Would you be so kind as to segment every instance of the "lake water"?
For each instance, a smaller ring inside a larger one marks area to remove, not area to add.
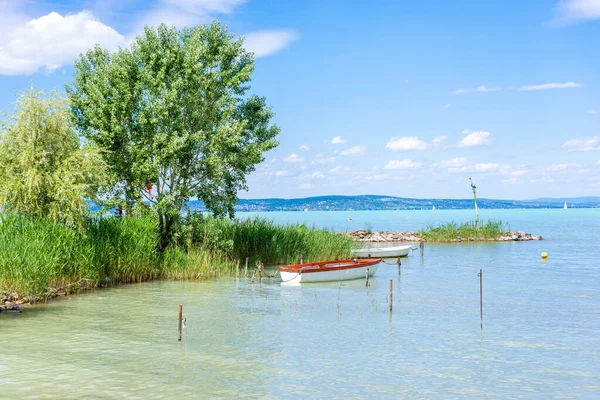
[[[0,399],[100,399],[104,398],[153,399],[226,398],[441,398],[547,398],[600,399],[600,209],[574,209],[570,210],[481,210],[481,219],[500,218],[512,227],[545,237],[539,242],[426,245],[423,258],[416,251],[402,261],[401,274],[396,267],[381,264],[368,289],[362,281],[282,287],[276,279],[265,279],[261,286],[244,277],[206,282],[155,282],[124,286],[61,299],[16,315],[0,315]],[[263,214],[280,222],[299,222],[341,230],[415,230],[444,221],[467,221],[474,213],[466,211],[354,211],[350,212],[308,212]],[[181,303],[187,323],[182,342],[177,341],[177,308]],[[479,329],[479,269],[483,269],[483,329]],[[393,313],[388,312],[389,279],[393,280]],[[544,250],[550,255],[546,263],[539,258]]]

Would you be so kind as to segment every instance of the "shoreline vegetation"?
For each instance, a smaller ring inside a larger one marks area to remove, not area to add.
[[[536,236],[523,231],[513,230],[501,221],[491,220],[478,225],[474,222],[466,222],[461,224],[454,222],[444,223],[437,227],[429,226],[424,230],[416,232],[411,232],[407,231],[401,232],[376,232],[361,230],[344,233],[349,237],[356,242],[427,242],[440,243],[463,242],[502,241],[535,241],[544,239],[540,236]]]
[[[82,290],[157,279],[178,280],[202,280],[223,276],[233,276],[243,272],[248,256],[248,271],[254,271],[258,261],[268,264],[286,264],[297,263],[301,256],[307,261],[350,258],[354,244],[351,239],[332,231],[308,227],[302,224],[288,225],[277,225],[273,221],[262,218],[235,220],[192,214],[182,219],[176,228],[172,244],[160,251],[160,238],[155,219],[148,217],[87,217],[83,232],[45,218],[30,218],[6,212],[0,219],[0,287],[2,291],[2,303],[11,302],[25,303],[42,301]]]

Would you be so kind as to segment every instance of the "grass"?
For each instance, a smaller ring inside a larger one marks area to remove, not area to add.
[[[351,258],[351,250],[354,246],[353,241],[348,237],[329,230],[310,228],[302,224],[284,225],[277,225],[271,220],[263,218],[252,218],[241,220],[220,219],[200,214],[193,214],[188,217],[185,225],[190,228],[183,241],[224,254],[233,262],[245,262],[245,258],[249,256],[249,262],[252,266],[258,261],[268,264],[287,264],[298,263],[302,254],[304,262]]]
[[[28,297],[44,298],[55,288],[67,291],[82,288],[91,288],[156,279],[199,280],[234,274],[245,265],[245,257],[249,256],[249,268],[254,268],[257,260],[267,264],[297,263],[303,251],[304,261],[349,258],[353,243],[350,238],[330,231],[312,229],[302,225],[277,225],[272,221],[260,218],[243,220],[220,219],[194,214],[190,215],[179,228],[175,244],[162,253],[157,251],[158,236],[154,219],[141,217],[131,218],[94,217],[87,220],[84,234],[46,219],[31,219],[11,214],[0,214],[0,288],[10,294],[15,293],[21,298]]]
[[[481,241],[495,239],[508,233],[510,228],[501,221],[491,220],[484,223],[480,223],[478,227],[474,221],[459,224],[454,222],[445,223],[437,227],[430,226],[425,230],[420,233],[422,238],[429,242],[475,241]]]

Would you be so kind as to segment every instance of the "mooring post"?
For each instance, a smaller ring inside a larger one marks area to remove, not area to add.
[[[424,247],[425,245],[423,240],[421,240],[419,244],[421,256],[425,255],[424,254]]]
[[[481,268],[479,273],[480,281],[480,328],[482,329],[482,291],[482,270]]]
[[[369,268],[367,268],[366,271],[366,281],[365,286],[368,287],[369,285]]]
[[[258,269],[257,273],[258,277],[258,283],[261,284],[262,280],[261,276],[262,270],[262,263],[260,260],[258,263]]]
[[[249,257],[247,256],[246,255],[245,262],[245,277],[247,276],[248,266]]]
[[[304,262],[304,252],[305,251],[301,250],[300,257],[300,264],[303,264]]]
[[[178,318],[178,333],[179,331],[178,341],[181,341],[182,337],[182,305],[179,305]]]
[[[398,271],[400,275],[401,273],[401,257],[398,257],[397,259]]]
[[[389,306],[390,312],[392,312],[393,306],[393,281],[394,280],[390,279],[390,302]]]

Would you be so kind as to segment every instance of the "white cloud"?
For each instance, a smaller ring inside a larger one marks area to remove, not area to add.
[[[346,140],[344,140],[340,137],[342,136],[337,136],[333,138],[332,138],[330,143],[333,144],[342,144],[346,143]]]
[[[449,109],[451,108],[451,104],[447,104],[443,106],[442,105],[441,110],[443,110],[444,111]]]
[[[547,83],[536,85],[528,85],[519,87],[518,91],[532,91],[552,89],[576,88],[584,86],[582,84],[574,82],[566,82],[562,83]]]
[[[148,12],[142,15],[135,28],[136,31],[141,31],[144,25],[157,26],[161,23],[169,25],[174,25],[179,28],[190,27],[204,23],[208,23],[214,18],[215,14],[231,14],[237,6],[245,4],[247,0],[158,0],[153,8]]]
[[[522,181],[514,177],[512,178],[511,178],[503,180],[503,183],[510,184],[519,184],[523,183]]]
[[[325,178],[324,174],[320,171],[315,171],[309,176],[313,179],[323,179]]]
[[[262,30],[245,34],[244,47],[249,51],[254,53],[257,58],[274,54],[286,48],[295,40],[299,38],[299,34],[292,30]]]
[[[309,183],[303,183],[299,185],[298,188],[304,190],[309,189],[313,187],[313,185]]]
[[[439,137],[435,137],[432,142],[435,147],[436,145],[436,147],[442,144],[447,138],[447,136],[437,136]]]
[[[391,160],[385,165],[383,169],[386,170],[400,170],[413,169],[417,169],[421,168],[421,163],[417,162],[413,162],[412,160],[408,159],[405,159],[401,160]]]
[[[364,154],[366,152],[367,148],[364,146],[355,146],[353,147],[348,149],[341,152],[340,155],[345,156],[360,156]]]
[[[351,171],[351,169],[347,167],[339,166],[339,165],[329,170],[329,173],[333,174],[349,172]]]
[[[402,137],[397,139],[392,137],[388,143],[385,147],[393,151],[403,151],[420,150],[424,150],[427,148],[427,144],[419,139],[418,137],[415,136],[411,137]]]
[[[310,147],[306,145],[301,145],[299,148],[299,150],[304,151],[306,151],[310,150]]]
[[[483,85],[480,86],[476,88],[461,88],[453,91],[452,94],[457,94],[473,92],[490,92],[503,90],[500,88],[490,88]]]
[[[554,25],[565,25],[574,24],[583,21],[587,21],[596,19],[600,19],[600,0],[562,0],[554,8],[555,17],[549,22]]]
[[[125,42],[125,38],[112,28],[104,24],[97,19],[88,11],[83,11],[76,14],[71,14],[63,16],[55,12],[50,13],[37,19],[33,19],[22,25],[15,28],[8,34],[0,38],[0,75],[32,74],[42,67],[50,72],[73,62],[77,55],[98,44],[110,50],[114,50]]]
[[[530,179],[529,182],[532,183],[552,183],[556,181],[552,178],[550,177],[540,177],[542,178],[538,178]]]
[[[447,160],[432,164],[433,167],[446,168],[458,168],[463,167],[469,164],[469,160],[467,158],[463,157],[457,157],[459,158],[455,158]]]
[[[278,170],[275,174],[275,176],[284,176],[288,175],[288,171],[284,170]]]
[[[332,156],[324,156],[321,154],[317,154],[314,159],[310,161],[311,166],[312,165],[316,165],[327,164],[332,163],[336,161],[336,157]]]
[[[500,167],[500,165],[495,163],[481,163],[479,164],[475,164],[475,171],[480,172],[486,172],[497,171]]]
[[[547,172],[556,173],[562,173],[569,169],[582,168],[583,166],[582,164],[574,163],[565,163],[561,164],[554,164],[547,168],[546,169]]]
[[[600,139],[597,135],[586,139],[577,139],[567,140],[562,146],[562,148],[566,148],[570,151],[578,151],[582,152],[591,151],[600,151]]]
[[[587,112],[590,114],[600,114],[600,109],[589,109]]]
[[[462,133],[468,135],[460,141],[457,145],[459,147],[472,147],[483,146],[491,144],[491,138],[490,140],[491,133],[486,131],[479,131],[471,132],[464,129]]]
[[[284,162],[289,163],[299,163],[304,161],[304,157],[298,155],[294,153],[285,158],[284,157]]]

